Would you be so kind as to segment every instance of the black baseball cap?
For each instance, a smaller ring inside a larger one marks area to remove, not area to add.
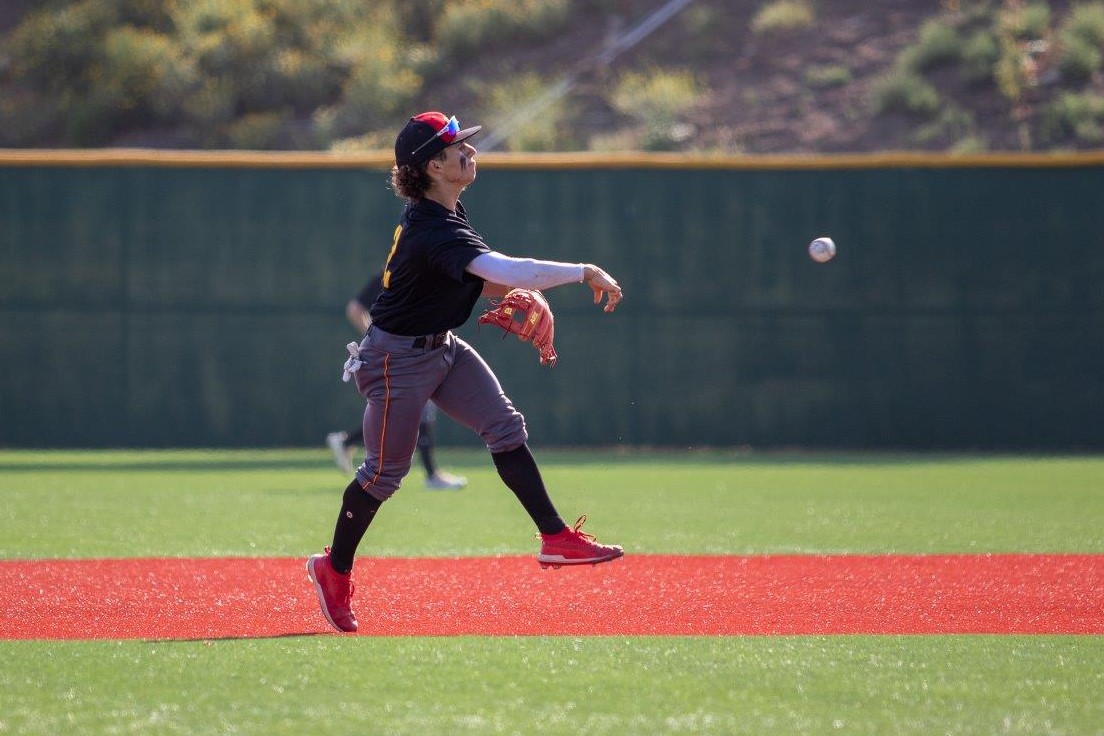
[[[448,146],[462,142],[481,131],[481,126],[477,126],[461,129],[455,116],[447,117],[441,112],[432,111],[422,113],[411,118],[397,136],[395,143],[396,165],[418,166],[435,157]]]

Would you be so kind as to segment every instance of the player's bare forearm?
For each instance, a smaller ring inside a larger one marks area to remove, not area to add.
[[[487,281],[485,282],[481,296],[485,298],[503,298],[512,287]]]
[[[616,280],[607,272],[593,264],[575,264],[514,258],[492,251],[477,256],[466,267],[466,271],[484,279],[486,285],[481,295],[488,297],[503,297],[509,287],[541,290],[571,283],[585,283],[594,292],[594,304],[601,304],[604,296],[606,301],[604,308],[605,312],[613,312],[623,296],[622,291]]]
[[[544,290],[582,280],[583,264],[576,264],[512,257],[492,251],[477,256],[466,267],[467,271],[491,283],[507,285],[513,288],[521,288],[533,290]]]

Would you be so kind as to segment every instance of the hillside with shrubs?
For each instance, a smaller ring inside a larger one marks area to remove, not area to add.
[[[437,108],[485,126],[488,146],[511,151],[671,151],[724,154],[823,153],[917,150],[950,152],[1083,150],[1104,147],[1104,0],[693,0],[647,35],[641,27],[667,0],[23,0],[0,0],[0,146],[12,148],[126,147],[287,150],[367,150],[388,148],[398,127],[412,112]]]

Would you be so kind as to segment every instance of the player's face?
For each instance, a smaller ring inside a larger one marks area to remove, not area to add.
[[[454,146],[450,146],[445,149],[446,156],[442,167],[445,180],[452,184],[463,185],[470,184],[476,177],[476,166],[475,155],[478,151],[465,141]]]

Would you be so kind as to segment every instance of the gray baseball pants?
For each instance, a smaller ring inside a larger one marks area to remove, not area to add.
[[[397,336],[372,326],[359,346],[361,366],[355,375],[358,390],[367,400],[363,423],[366,457],[356,472],[356,478],[367,493],[382,502],[393,495],[409,471],[416,446],[423,409],[430,399],[450,417],[479,434],[491,453],[504,452],[517,448],[528,440],[523,416],[516,410],[491,369],[473,348],[451,332],[419,337]]]

